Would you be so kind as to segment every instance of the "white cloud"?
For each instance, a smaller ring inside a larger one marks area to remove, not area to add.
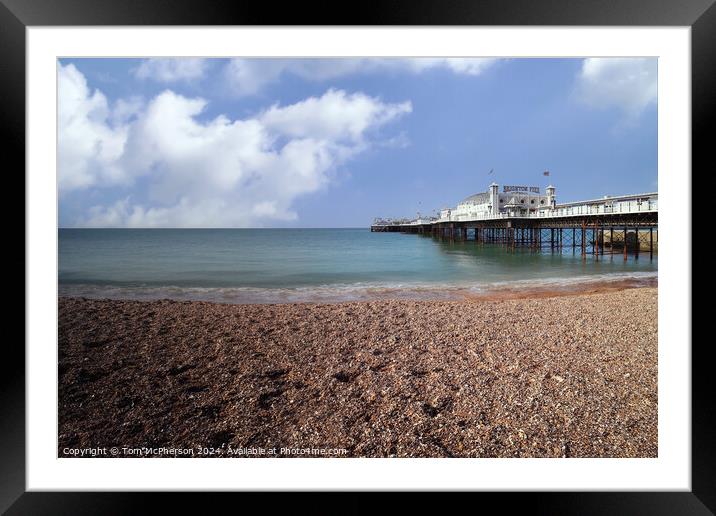
[[[239,96],[253,95],[259,92],[266,84],[277,81],[284,68],[284,60],[274,59],[265,59],[263,60],[234,58],[230,60],[225,66],[223,70],[223,75],[229,90],[233,94]]]
[[[412,143],[410,139],[406,133],[403,131],[398,134],[389,138],[385,138],[380,141],[378,145],[385,148],[404,149],[410,147]]]
[[[349,75],[379,71],[388,72],[403,72],[419,74],[432,69],[445,69],[454,73],[473,76],[481,74],[500,60],[493,58],[331,58],[309,59],[254,59],[237,58],[229,60],[223,72],[230,90],[234,94],[240,96],[257,94],[265,85],[278,81],[283,73],[291,74],[310,81],[325,81]]]
[[[115,104],[110,115],[110,119],[113,125],[118,126],[125,124],[140,114],[144,107],[144,100],[140,97],[135,96],[127,99],[118,99]]]
[[[121,123],[114,126],[110,124],[111,111],[105,96],[97,90],[90,91],[85,78],[74,65],[58,66],[58,144],[59,188],[63,192],[92,186],[99,183],[108,184],[126,183],[128,179],[123,169],[118,166],[118,160],[122,156],[127,137],[127,127]]]
[[[408,60],[409,65],[414,71],[419,72],[435,68],[445,68],[457,74],[472,75],[474,76],[479,75],[492,66],[499,60],[495,58],[412,58]]]
[[[61,118],[59,131],[67,151],[59,169],[61,190],[98,188],[115,185],[119,176],[128,187],[122,200],[92,207],[77,225],[144,227],[235,227],[267,224],[271,221],[292,220],[298,217],[292,207],[296,198],[327,186],[337,168],[372,144],[371,136],[379,127],[410,112],[412,108],[409,102],[393,104],[359,93],[349,94],[340,90],[329,90],[320,97],[311,97],[288,107],[275,105],[252,118],[233,120],[223,115],[207,121],[199,120],[208,102],[200,98],[188,98],[168,90],[145,103],[117,104],[113,114],[100,92],[90,93],[81,74],[70,65],[60,70],[61,90],[75,89],[74,94],[60,97]],[[95,141],[119,141],[109,156],[101,144],[85,144],[80,135]],[[64,137],[77,125],[84,129],[74,138]],[[141,175],[143,179],[141,189],[131,187]],[[112,126],[109,119],[121,120],[124,125]]]
[[[159,82],[168,83],[182,81],[189,81],[203,78],[207,70],[208,66],[207,60],[200,58],[151,58],[143,60],[139,66],[134,70],[134,74],[137,78],[153,80]]]
[[[260,118],[265,127],[276,130],[291,137],[303,138],[308,136],[339,141],[345,140],[358,141],[369,127],[378,127],[402,114],[412,112],[411,102],[389,105],[375,102],[374,98],[361,93],[349,95],[340,90],[330,90],[320,98],[313,97],[286,107],[273,106],[263,114]]]
[[[582,67],[577,79],[576,94],[578,99],[588,105],[599,108],[616,107],[624,111],[630,119],[636,118],[648,106],[657,101],[657,58],[588,58],[583,61]]]

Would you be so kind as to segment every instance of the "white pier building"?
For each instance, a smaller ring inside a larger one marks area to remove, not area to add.
[[[556,188],[551,185],[546,187],[543,195],[539,186],[523,186],[505,185],[500,192],[500,185],[492,183],[487,190],[470,196],[461,201],[456,207],[442,209],[437,219],[432,223],[474,221],[505,218],[542,218],[621,213],[658,212],[658,192],[617,196],[606,196],[596,199],[563,203],[557,203]]]

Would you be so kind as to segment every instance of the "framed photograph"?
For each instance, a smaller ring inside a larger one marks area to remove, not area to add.
[[[0,31],[2,80],[4,149],[25,171],[26,348],[4,364],[3,509],[12,514],[92,513],[133,507],[135,493],[89,494],[98,491],[531,491],[523,501],[551,513],[631,512],[709,514],[716,506],[706,361],[691,344],[691,170],[704,164],[707,127],[713,123],[715,9],[708,0],[675,8],[636,0],[611,11],[596,3],[540,6],[456,3],[450,11],[426,4],[364,10],[350,21],[326,14],[321,26],[307,12],[272,15],[176,2],[176,9],[100,2],[1,2]]]

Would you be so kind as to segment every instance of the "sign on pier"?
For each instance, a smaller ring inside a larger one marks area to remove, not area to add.
[[[536,186],[516,186],[512,185],[510,186],[506,185],[502,188],[504,193],[511,192],[521,192],[540,193],[540,187]]]

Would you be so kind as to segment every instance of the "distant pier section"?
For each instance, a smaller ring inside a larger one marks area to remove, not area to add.
[[[508,249],[528,248],[538,251],[550,250],[554,252],[577,251],[585,258],[590,254],[597,258],[605,255],[622,254],[626,260],[629,253],[637,259],[641,253],[653,258],[658,246],[658,192],[617,196],[606,196],[596,199],[558,204],[555,186],[549,185],[543,194],[539,186],[504,185],[501,192],[499,184],[493,182],[486,191],[469,196],[453,208],[442,209],[438,216],[429,217],[419,216],[414,219],[375,219],[371,227],[371,232],[394,232],[424,234],[441,239],[471,241],[480,244],[498,244]]]

